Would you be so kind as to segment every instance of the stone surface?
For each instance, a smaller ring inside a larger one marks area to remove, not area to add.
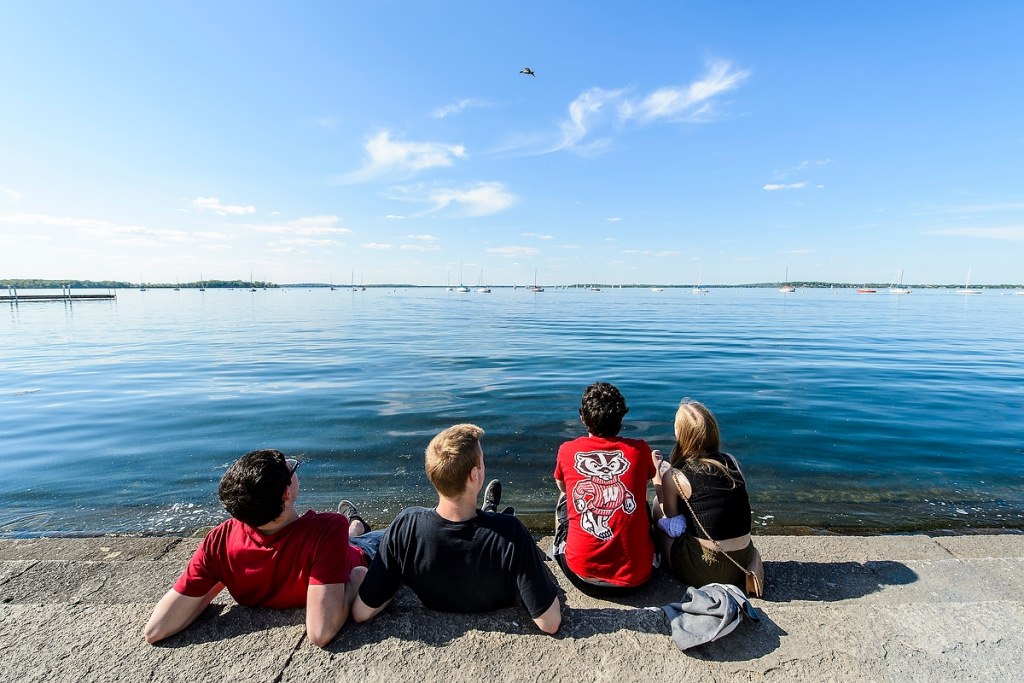
[[[537,681],[724,680],[1017,681],[1024,666],[1024,539],[1021,535],[942,537],[912,536],[880,537],[758,537],[769,577],[766,598],[753,601],[762,614],[761,622],[744,622],[728,637],[682,653],[675,648],[661,610],[644,609],[680,600],[686,586],[660,573],[649,586],[627,599],[612,602],[581,595],[548,563],[563,590],[563,627],[555,637],[540,634],[521,606],[481,615],[446,614],[426,610],[406,588],[378,618],[365,625],[348,624],[326,649],[315,648],[304,636],[304,610],[275,611],[238,607],[224,594],[189,629],[157,646],[148,646],[140,633],[154,603],[177,577],[198,539],[168,539],[64,539],[0,543],[0,667],[6,680],[31,681],[195,680],[326,681]]]

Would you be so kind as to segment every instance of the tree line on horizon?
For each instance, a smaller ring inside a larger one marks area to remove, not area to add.
[[[27,278],[0,279],[0,288],[41,289],[56,289],[64,287],[75,289],[130,289],[140,287],[139,283],[109,280],[62,280]],[[172,283],[142,283],[142,287],[155,289],[180,288],[196,289],[201,286],[211,289],[221,288],[230,289],[234,288],[327,287],[333,286],[343,290],[349,286],[324,283],[306,283],[278,284],[264,281],[224,280],[205,280],[200,282]],[[788,283],[798,288],[814,289],[843,288],[872,288],[882,290],[890,287],[890,283],[841,283],[817,281],[795,281]],[[670,284],[648,283],[632,284],[574,283],[559,286],[584,288],[597,287],[610,289],[619,288],[647,288],[651,287],[690,288],[696,284]],[[729,285],[701,284],[702,287],[723,289],[728,288],[774,288],[782,285],[778,282]],[[907,284],[908,289],[957,289],[962,287],[961,283],[945,284]],[[368,288],[397,288],[440,287],[444,285],[417,285],[398,283],[364,285]],[[989,289],[1021,289],[1023,284],[980,284],[974,286]],[[491,285],[493,287],[510,288],[514,285]]]

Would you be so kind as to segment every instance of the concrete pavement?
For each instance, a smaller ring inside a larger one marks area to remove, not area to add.
[[[765,598],[753,601],[764,617],[759,623],[747,622],[722,640],[682,653],[672,644],[663,614],[639,608],[678,601],[686,588],[663,574],[633,599],[611,602],[590,598],[577,591],[549,564],[564,591],[562,630],[553,638],[539,632],[521,607],[472,616],[429,612],[405,589],[378,619],[366,625],[347,624],[327,649],[316,648],[305,638],[303,610],[277,611],[239,607],[224,593],[190,629],[154,647],[144,643],[140,631],[152,608],[181,571],[199,540],[192,538],[105,537],[0,541],[0,670],[8,681],[243,681],[550,681],[716,680],[854,681],[1020,681],[1024,666],[1024,534],[929,536],[756,536],[765,562],[769,585]]]

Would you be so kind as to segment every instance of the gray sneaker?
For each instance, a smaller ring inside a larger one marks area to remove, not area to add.
[[[500,481],[497,478],[489,482],[486,487],[484,493],[482,510],[488,512],[497,512],[497,507],[500,503],[502,488]]]
[[[370,526],[359,514],[358,509],[350,500],[342,499],[337,507],[337,512],[346,516],[350,521],[357,521],[363,525],[364,529],[363,534],[372,530]]]

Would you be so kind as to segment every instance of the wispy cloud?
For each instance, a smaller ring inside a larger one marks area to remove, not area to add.
[[[433,243],[426,243],[422,244],[404,244],[400,245],[400,249],[409,251],[428,252],[440,251],[441,249],[440,245]]]
[[[342,120],[332,117],[321,117],[313,120],[313,125],[324,129],[332,129],[337,128],[340,124]]]
[[[957,214],[972,214],[987,213],[1016,212],[1024,210],[1024,203],[1016,202],[992,202],[992,203],[929,207],[912,215]]]
[[[310,238],[296,237],[294,238],[283,238],[276,241],[277,245],[278,244],[313,247],[316,246],[335,246],[339,244],[336,240],[326,239],[316,239]]]
[[[611,216],[604,219],[608,222],[619,222],[622,220],[621,217],[615,216]]]
[[[486,106],[484,101],[474,98],[464,98],[443,106],[436,109],[429,115],[433,118],[442,119],[460,113],[468,108]]]
[[[797,190],[806,188],[808,182],[802,181],[794,183],[784,184],[769,183],[764,185],[763,189],[767,191]]]
[[[622,251],[625,254],[650,256],[659,257],[679,256],[683,252],[675,250],[658,251],[652,250],[626,249]]]
[[[0,200],[11,203],[18,202],[21,198],[21,194],[10,187],[0,185]]]
[[[547,234],[542,234],[530,232],[521,233],[523,237],[529,237],[541,240],[550,240],[555,238],[551,235]]]
[[[369,159],[363,168],[354,172],[334,177],[334,182],[343,184],[363,182],[386,176],[408,177],[426,169],[452,166],[457,159],[466,159],[465,146],[431,142],[406,142],[393,140],[389,131],[384,130],[368,140],[365,145]]]
[[[256,213],[256,208],[251,205],[224,205],[218,197],[197,197],[191,201],[191,205],[195,208],[201,211],[211,211],[218,215],[249,215]]]
[[[816,249],[806,248],[801,248],[797,249],[790,250],[786,253],[797,255],[804,255],[814,253]]]
[[[537,248],[526,246],[505,246],[501,247],[487,248],[485,252],[507,258],[531,257],[540,253]]]
[[[777,179],[782,179],[794,174],[805,172],[812,169],[823,167],[832,163],[831,159],[827,158],[818,160],[804,160],[792,167],[777,171],[772,175]]]
[[[405,216],[393,214],[389,214],[384,217],[387,220],[404,220]]]
[[[456,188],[424,185],[420,184],[411,186],[392,187],[385,196],[400,201],[428,204],[430,207],[418,213],[421,215],[451,209],[458,215],[473,217],[489,215],[505,210],[516,203],[517,197],[507,190],[503,183],[496,182],[480,182],[465,188]]]
[[[715,119],[716,98],[739,87],[750,75],[750,71],[736,68],[726,60],[715,60],[708,63],[704,74],[697,80],[687,85],[662,87],[636,98],[628,96],[626,89],[607,89],[595,87],[580,94],[568,107],[569,118],[561,124],[561,140],[550,151],[565,149],[586,153],[592,153],[610,146],[610,138],[606,137],[584,142],[594,131],[610,125],[621,127],[629,123],[648,125],[658,121],[704,123]]]
[[[7,216],[0,216],[0,223],[47,228],[71,229],[78,234],[100,240],[108,244],[124,246],[134,246],[160,248],[173,244],[201,244],[213,241],[222,241],[233,237],[225,233],[191,232],[180,230],[153,228],[142,225],[123,225],[100,219],[84,218],[23,213]]]
[[[926,235],[957,236],[1017,242],[1024,241],[1024,225],[1016,225],[1012,226],[990,227],[970,227],[937,229],[922,231]]]
[[[421,234],[417,235],[407,235],[406,238],[424,242],[436,242],[439,238],[436,236],[428,234]]]
[[[329,235],[336,235],[351,234],[351,229],[339,225],[341,220],[338,216],[330,215],[315,215],[317,216],[303,217],[290,221],[256,224],[246,224],[242,226],[261,232],[279,234],[290,234],[304,236]]]
[[[389,243],[365,243],[361,245],[362,248],[370,250],[388,250],[393,248],[393,245]]]

